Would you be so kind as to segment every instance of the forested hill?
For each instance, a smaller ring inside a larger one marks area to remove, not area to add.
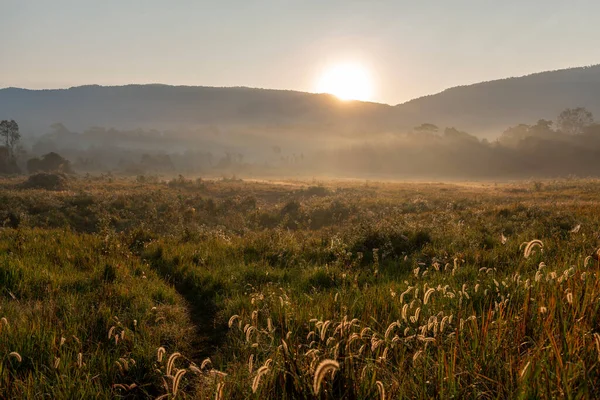
[[[540,73],[522,77],[505,79],[452,88],[437,94],[420,98],[395,106],[361,102],[341,102],[332,96],[289,91],[243,88],[224,88],[158,85],[133,85],[109,87],[88,86],[51,90],[32,90],[9,88],[0,90],[0,119],[10,118],[18,121],[24,134],[40,135],[48,131],[51,124],[60,122],[73,131],[81,131],[94,126],[134,129],[138,128],[164,130],[197,129],[243,130],[248,128],[255,132],[263,129],[281,134],[288,132],[319,135],[326,134],[365,137],[373,133],[404,131],[425,122],[433,123],[442,127],[452,126],[482,137],[494,137],[509,126],[520,122],[531,123],[541,118],[552,119],[564,108],[584,106],[600,117],[600,66],[595,66]]]
[[[508,126],[521,122],[526,123],[533,123],[541,118],[552,120],[565,108],[576,107],[587,107],[596,117],[600,117],[600,65],[589,67],[575,68],[539,73],[521,77],[497,80],[452,88],[437,94],[416,99],[394,107],[394,114],[408,125],[418,124],[423,121],[437,124],[441,126],[453,126],[480,136],[494,136],[494,132],[500,132]]]
[[[288,128],[303,129],[307,131],[331,130],[352,132],[369,127],[382,130],[383,126],[377,126],[394,107],[375,103],[352,102],[344,103],[329,95],[320,95],[300,92],[244,88],[226,88],[156,85],[128,85],[111,87],[89,86],[52,90],[28,90],[12,88],[0,90],[0,118],[10,118],[18,120],[24,132],[43,133],[52,123],[61,122],[73,131],[81,131],[94,126],[134,129],[138,128],[164,130],[192,129],[210,126],[221,128],[279,128],[283,131]]]

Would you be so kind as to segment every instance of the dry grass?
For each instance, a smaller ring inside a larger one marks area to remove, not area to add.
[[[152,183],[129,182],[107,177],[72,180],[68,191],[52,192],[21,188],[19,180],[0,181],[0,282],[3,288],[0,304],[0,397],[25,398],[41,393],[53,398],[315,398],[557,398],[594,398],[600,396],[599,266],[600,183],[591,180],[546,182],[540,190],[526,183],[491,185],[408,184],[333,182],[319,187],[313,184],[273,185],[263,182]]]

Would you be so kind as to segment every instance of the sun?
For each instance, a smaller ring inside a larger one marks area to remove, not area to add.
[[[320,77],[317,83],[316,90],[319,93],[328,93],[334,95],[342,100],[357,100],[366,101],[371,100],[373,93],[373,87],[370,75],[366,69],[359,64],[351,63],[346,63],[333,66],[326,70]]]

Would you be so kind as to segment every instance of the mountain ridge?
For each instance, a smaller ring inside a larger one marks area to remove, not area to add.
[[[367,140],[370,134],[404,131],[422,123],[432,123],[441,127],[452,126],[482,137],[495,137],[509,126],[521,123],[532,123],[541,118],[552,119],[564,108],[582,106],[600,116],[600,64],[533,73],[518,77],[511,77],[452,87],[437,93],[420,97],[395,105],[374,102],[342,101],[331,95],[283,89],[265,89],[242,86],[224,87],[162,84],[158,83],[103,86],[94,84],[55,89],[26,89],[13,87],[0,89],[0,119],[12,118],[18,121],[26,134],[37,136],[44,133],[52,123],[60,122],[76,132],[95,126],[102,126],[126,129],[193,130],[208,126],[217,126],[224,129],[241,129],[248,127],[282,128],[282,133],[290,129],[328,135],[362,136]]]

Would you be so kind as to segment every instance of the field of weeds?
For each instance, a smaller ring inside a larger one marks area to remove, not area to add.
[[[188,180],[182,177],[164,183],[149,176],[131,180],[104,176],[63,179],[51,188],[14,178],[0,181],[0,398],[329,399],[466,398],[600,398],[600,283],[599,278],[600,180],[570,180],[500,184],[476,184],[341,182],[261,182]]]

